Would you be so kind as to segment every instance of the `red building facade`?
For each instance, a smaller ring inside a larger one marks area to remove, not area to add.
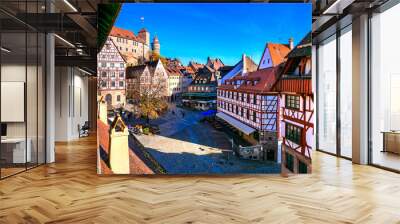
[[[311,173],[311,157],[314,140],[314,111],[313,92],[311,74],[311,35],[309,34],[301,41],[299,45],[288,54],[288,58],[279,80],[274,87],[274,90],[280,92],[281,104],[281,125],[282,147],[282,170],[286,172],[297,173]]]

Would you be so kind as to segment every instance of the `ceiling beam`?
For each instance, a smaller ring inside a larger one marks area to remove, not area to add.
[[[95,56],[55,56],[55,65],[58,66],[71,66],[82,67],[86,67],[94,71],[98,70],[97,69],[97,57]]]
[[[78,14],[68,14],[67,16],[79,26],[85,33],[90,38],[86,38],[86,41],[92,46],[96,46],[97,36],[97,32],[96,28],[91,25],[82,15]]]

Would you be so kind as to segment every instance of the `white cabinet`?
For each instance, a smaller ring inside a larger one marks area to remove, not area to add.
[[[32,143],[31,139],[27,138],[26,143],[24,138],[9,138],[5,139],[1,140],[2,147],[6,147],[9,151],[11,148],[12,154],[12,162],[15,163],[20,163],[31,162],[32,160],[32,156],[31,149]],[[27,143],[26,152],[25,149],[25,144]]]

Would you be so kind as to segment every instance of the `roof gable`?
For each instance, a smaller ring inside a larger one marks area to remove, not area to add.
[[[139,65],[135,66],[131,66],[127,67],[126,72],[126,78],[129,79],[139,78],[144,72],[147,68],[147,65]]]
[[[99,53],[99,57],[101,55],[108,54],[108,52],[105,52],[107,45],[111,46],[110,47],[110,50],[114,52],[117,52],[118,59],[115,61],[118,61],[126,63],[126,61],[125,59],[119,50],[116,46],[114,42],[111,38],[108,38],[103,46],[103,47]],[[98,60],[102,58],[98,57]]]
[[[219,80],[218,81],[219,85],[223,84],[226,80],[230,79],[238,75],[243,75],[246,73],[256,71],[258,66],[254,62],[251,58],[243,54],[242,59],[237,63]]]
[[[289,46],[285,44],[275,43],[267,43],[262,56],[259,64],[258,69],[263,69],[271,67],[277,66],[283,62],[284,62],[287,55],[290,51],[290,50]]]
[[[309,32],[300,42],[288,55],[287,57],[290,58],[307,56],[311,56],[312,47],[311,38],[311,32]]]
[[[217,58],[213,59],[209,57],[207,59],[207,63],[206,65],[216,70],[218,70],[225,65],[224,64],[219,58]]]

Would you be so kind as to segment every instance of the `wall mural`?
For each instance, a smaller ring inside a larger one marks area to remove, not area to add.
[[[108,35],[99,45],[98,62],[98,174],[220,174],[261,173],[265,174],[288,173],[311,173],[311,157],[314,138],[314,101],[311,74],[311,4],[186,4],[123,3],[115,19],[108,15],[105,23],[114,22],[112,26],[102,25]],[[108,7],[99,7],[100,11]]]

